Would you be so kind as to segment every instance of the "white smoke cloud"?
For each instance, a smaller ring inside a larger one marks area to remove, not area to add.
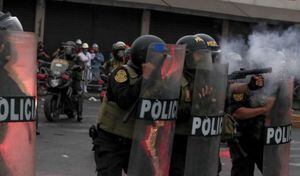
[[[247,48],[247,46],[244,39],[241,37],[235,37],[237,38],[232,38],[221,45],[222,47],[222,61],[229,63],[229,73],[231,73],[234,71],[236,71],[243,67],[243,61],[242,54]]]
[[[288,72],[300,80],[300,27],[294,26],[289,28],[285,30],[268,30],[266,26],[262,24],[257,26],[253,32],[248,36],[247,41],[240,37],[230,40],[223,44],[222,49],[223,55],[223,59],[225,62],[229,62],[230,66],[229,73],[233,71],[238,70],[242,67],[249,69],[268,67],[272,67],[273,71],[272,76],[277,77],[282,74]],[[242,62],[236,60],[238,54],[242,57]]]

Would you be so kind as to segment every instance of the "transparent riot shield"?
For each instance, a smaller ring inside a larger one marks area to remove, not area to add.
[[[293,81],[291,77],[282,79],[274,85],[277,88],[274,97],[275,101],[270,113],[267,117],[265,123],[265,144],[264,148],[263,169],[263,176],[285,176],[289,175],[289,168],[290,146],[292,125],[291,124],[291,111],[293,91]]]
[[[138,110],[133,139],[129,163],[128,172],[128,176],[165,176],[169,175],[170,158],[171,158],[173,140],[175,129],[175,122],[177,115],[178,102],[180,90],[180,81],[182,74],[183,66],[185,55],[185,46],[153,44],[148,48],[148,52],[146,62],[143,66],[143,69],[148,70],[143,75],[143,79],[141,92],[139,100]]]
[[[228,64],[222,64],[200,63],[197,68],[194,82],[193,97],[191,115],[192,115],[191,122],[191,132],[188,141],[185,168],[185,176],[216,176],[218,172],[219,152],[222,128],[223,117],[224,113],[227,84]]]
[[[9,175],[18,176],[35,176],[35,154],[35,140],[36,132],[35,130],[36,94],[36,39],[34,33],[0,31],[0,80],[0,175],[3,176]]]

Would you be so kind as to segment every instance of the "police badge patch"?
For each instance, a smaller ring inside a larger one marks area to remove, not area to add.
[[[116,81],[116,82],[121,83],[123,83],[127,81],[128,79],[127,74],[125,70],[121,69],[122,70],[118,70],[114,78]]]
[[[233,94],[233,98],[235,101],[239,101],[238,102],[243,100],[244,98],[244,94]]]

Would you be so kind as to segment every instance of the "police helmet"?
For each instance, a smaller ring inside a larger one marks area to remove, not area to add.
[[[144,62],[145,63],[147,55],[147,51],[150,44],[154,43],[158,43],[165,44],[165,43],[163,40],[156,36],[152,35],[144,35],[139,37],[132,43],[130,51],[131,56],[131,60],[132,62],[136,67],[141,68],[141,66]]]

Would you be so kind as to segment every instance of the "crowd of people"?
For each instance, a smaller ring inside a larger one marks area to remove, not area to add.
[[[97,43],[93,43],[91,46],[87,43],[83,43],[80,38],[75,41],[76,47],[74,52],[75,52],[82,62],[84,66],[82,80],[82,90],[87,93],[87,86],[90,81],[101,79],[99,77],[101,71],[106,74],[107,74],[115,68],[121,65],[126,64],[129,58],[128,57],[129,46],[124,43],[125,42],[119,41],[112,45],[112,49],[110,54],[108,58],[106,59],[99,46]],[[62,44],[56,51],[51,54],[47,53],[44,46],[44,43],[40,41],[38,44],[37,55],[37,59],[50,63],[53,59],[61,57],[61,51],[63,51],[64,41]]]

